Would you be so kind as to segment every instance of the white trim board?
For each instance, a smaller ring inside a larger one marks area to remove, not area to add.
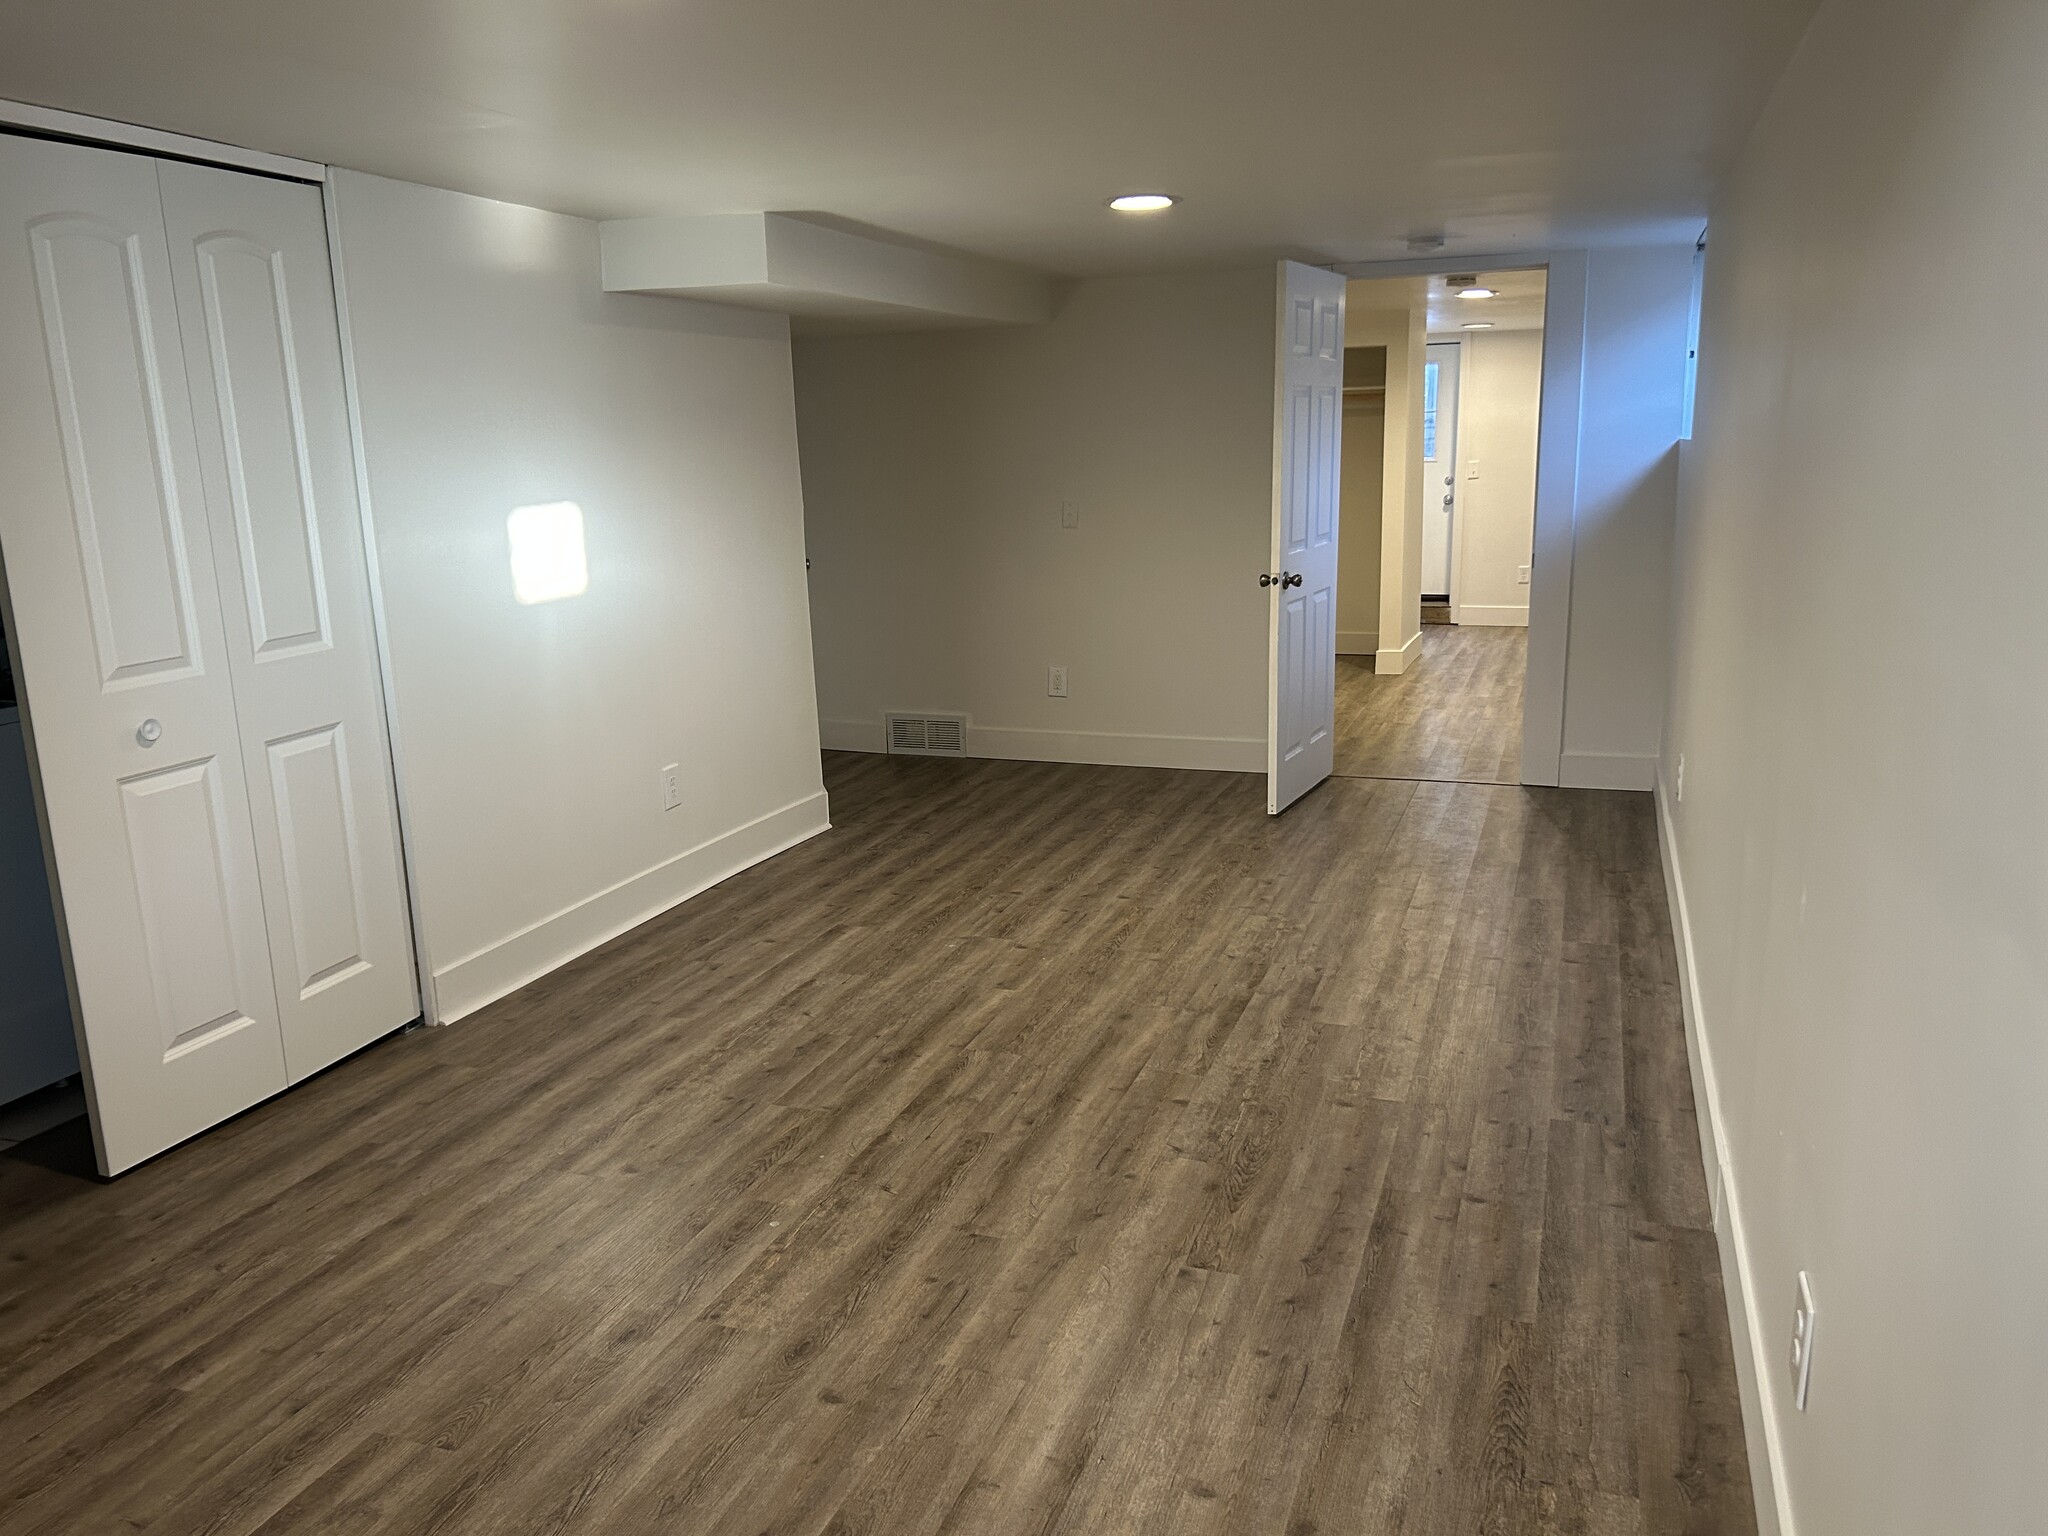
[[[1656,786],[1657,758],[1653,755],[1578,753],[1567,752],[1559,760],[1558,785],[1567,788],[1648,791]]]
[[[1528,605],[1488,605],[1460,604],[1453,607],[1454,623],[1484,627],[1527,627],[1529,620]]]
[[[828,797],[822,790],[673,857],[445,967],[433,974],[442,1022],[459,1020],[736,874],[830,828]]]
[[[241,169],[313,183],[325,182],[328,169],[320,163],[123,122],[8,100],[0,100],[0,126],[85,142]]]
[[[1266,744],[1263,738],[1220,738],[986,727],[969,724],[968,755],[995,759],[1120,766],[1265,773]]]
[[[1221,738],[982,726],[968,724],[965,757],[985,759],[1253,773],[1265,772],[1265,741],[1260,738]],[[820,719],[820,749],[886,753],[886,736],[881,720]]]
[[[1766,1344],[1753,1269],[1741,1217],[1741,1201],[1733,1162],[1727,1151],[1718,1083],[1703,1019],[1692,930],[1677,849],[1668,787],[1660,781],[1655,787],[1656,822],[1678,965],[1680,1000],[1702,1152],[1712,1205],[1759,1536],[1797,1536],[1784,1473],[1784,1458],[1776,1395],[1765,1390],[1777,1355]]]
[[[1375,652],[1375,675],[1397,675],[1403,673],[1421,659],[1422,635],[1419,630],[1398,648],[1383,649]]]
[[[344,404],[348,420],[352,465],[367,568],[372,629],[396,818],[421,1021],[430,1026],[443,1023],[435,986],[415,849],[414,823],[407,794],[404,749],[399,718],[376,523],[365,446],[347,282],[342,253],[339,182],[329,182],[321,190],[340,351]]]

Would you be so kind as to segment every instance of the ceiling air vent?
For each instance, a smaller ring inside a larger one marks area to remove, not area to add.
[[[885,716],[889,754],[965,756],[966,717],[956,715],[913,715],[893,713]]]

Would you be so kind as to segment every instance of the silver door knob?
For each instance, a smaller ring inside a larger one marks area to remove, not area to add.
[[[161,724],[156,718],[146,718],[138,727],[135,733],[138,744],[145,748],[154,746],[164,733]]]

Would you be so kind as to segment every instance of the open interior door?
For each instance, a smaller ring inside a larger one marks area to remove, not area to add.
[[[1334,746],[1334,667],[1345,279],[1336,273],[1284,261],[1279,266],[1271,569],[1261,578],[1269,587],[1268,811],[1277,814],[1332,773]]]

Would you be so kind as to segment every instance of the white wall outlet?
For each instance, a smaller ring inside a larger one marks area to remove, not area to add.
[[[1047,684],[1047,692],[1049,697],[1064,698],[1069,696],[1068,677],[1068,667],[1061,665],[1053,665],[1048,667]]]
[[[680,778],[679,765],[665,765],[660,771],[663,811],[673,811],[681,806]]]
[[[1064,501],[1061,507],[1061,526],[1065,529],[1077,529],[1080,524],[1081,507],[1077,501]]]
[[[1531,577],[1531,566],[1527,564],[1518,566],[1518,574],[1517,578],[1518,584],[1526,585],[1530,583]]]
[[[1789,1362],[1793,1380],[1796,1410],[1804,1412],[1807,1405],[1815,1331],[1815,1308],[1810,1278],[1806,1271],[1798,1273],[1793,1336]]]
[[[1674,777],[1674,790],[1675,800],[1682,804],[1684,793],[1685,765],[1685,757],[1681,752],[1677,759]]]

